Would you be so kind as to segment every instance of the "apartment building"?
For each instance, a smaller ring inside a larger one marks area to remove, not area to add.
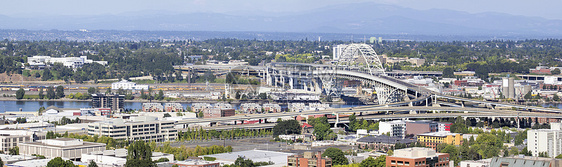
[[[379,128],[379,133],[382,134],[389,134],[389,136],[392,136],[404,138],[406,133],[406,125],[405,121],[399,120],[395,120],[397,121],[381,122],[380,121]]]
[[[453,167],[453,162],[449,160],[449,154],[445,153],[438,153],[434,150],[429,148],[415,147],[411,148],[408,148],[395,150],[393,156],[386,156],[386,167],[401,167],[406,166],[427,167]]]
[[[183,111],[183,106],[179,103],[166,103],[164,106],[164,111],[169,112],[179,112]]]
[[[437,145],[444,143],[452,145],[461,145],[463,140],[462,134],[457,133],[453,133],[446,131],[444,132],[433,132],[421,134],[417,135],[417,141],[421,143],[434,149],[436,149]]]
[[[117,140],[128,140],[133,141],[137,140],[154,141],[159,142],[176,140],[178,136],[178,131],[174,128],[175,124],[175,121],[169,120],[157,120],[156,117],[143,116],[141,117],[134,117],[129,121],[125,121],[122,119],[114,119],[106,121],[90,123],[88,125],[88,135],[92,135],[105,136],[111,137]]]
[[[331,158],[327,157],[323,157],[321,156],[321,152],[316,152],[316,155],[312,152],[304,152],[304,155],[292,155],[287,157],[287,167],[330,167],[332,166],[332,162]]]
[[[542,152],[546,152],[549,157],[555,157],[562,154],[562,130],[548,129],[538,129],[532,130],[527,131],[527,149],[531,152],[533,156],[538,156]]]
[[[143,103],[142,106],[142,111],[145,112],[162,112],[164,108],[161,103]]]
[[[107,95],[100,93],[96,93],[98,94],[92,94],[92,107],[95,108],[111,108],[112,111],[120,111],[124,106],[124,95],[115,94]]]

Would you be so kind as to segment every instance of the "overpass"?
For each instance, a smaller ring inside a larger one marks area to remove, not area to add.
[[[183,124],[187,125],[191,124],[206,123],[213,124],[222,122],[226,122],[256,120],[263,120],[272,119],[301,116],[322,115],[335,115],[337,120],[339,119],[339,114],[364,113],[366,114],[371,113],[388,113],[386,117],[396,115],[390,113],[403,112],[407,112],[416,111],[413,113],[434,112],[463,112],[461,113],[445,113],[447,114],[453,114],[454,117],[463,115],[470,116],[475,113],[482,114],[481,117],[488,117],[484,114],[499,114],[499,116],[511,115],[519,113],[534,114],[539,116],[546,113],[536,113],[507,110],[501,110],[481,108],[444,107],[424,107],[420,106],[392,107],[387,107],[379,105],[380,106],[365,106],[353,108],[346,108],[332,109],[317,111],[293,112],[272,113],[262,114],[253,114],[214,118],[195,119],[183,120],[178,121],[177,124]],[[428,115],[426,114],[401,114],[400,116],[404,118],[417,117],[420,115]],[[549,116],[555,116],[553,113]],[[445,114],[443,113],[437,113],[440,114]]]
[[[520,112],[503,112],[499,113],[437,113],[415,114],[400,114],[380,115],[376,115],[358,116],[358,119],[373,120],[378,120],[385,119],[389,120],[404,119],[419,119],[442,118],[457,118],[455,117],[470,118],[488,117],[497,118],[515,118],[519,117],[544,118],[553,118],[562,119],[562,114],[544,113]],[[257,123],[255,124],[229,125],[219,126],[204,127],[203,129],[208,130],[226,130],[243,128],[244,129],[264,129],[273,128],[275,125],[275,123]],[[342,120],[340,121],[332,119],[328,121],[332,124],[337,123],[348,123],[348,120]]]
[[[497,102],[486,101],[474,99],[471,99],[459,97],[444,95],[434,94],[433,96],[436,98],[447,99],[459,101],[464,102],[469,102],[473,103],[489,105],[493,107],[499,106],[502,107],[510,107],[518,109],[522,109],[530,111],[538,111],[545,112],[558,113],[562,113],[562,110],[557,108],[549,108],[534,106],[529,106],[514,104],[503,103]],[[438,99],[433,100],[436,102],[437,100]]]

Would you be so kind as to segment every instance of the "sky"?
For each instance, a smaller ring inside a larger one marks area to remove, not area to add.
[[[447,9],[472,13],[493,12],[536,17],[541,17],[549,19],[558,19],[562,20],[562,10],[557,9],[562,5],[562,1],[558,0],[0,0],[0,15],[17,17],[58,16],[62,15],[73,16],[112,15],[134,13],[149,11],[182,13],[205,12],[221,13],[260,12],[266,11],[272,13],[303,12],[313,9],[341,4],[350,3],[371,2],[424,10],[431,9]]]

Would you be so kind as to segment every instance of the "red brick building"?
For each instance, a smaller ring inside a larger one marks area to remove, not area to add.
[[[321,156],[321,152],[317,152],[315,155],[313,152],[305,152],[304,155],[296,155],[288,156],[287,159],[287,167],[330,167],[332,166],[332,162],[331,158],[327,157],[323,157]]]
[[[418,167],[447,167],[452,166],[449,160],[449,154],[445,153],[438,153],[434,150],[430,148],[416,147],[411,148],[407,148],[403,149],[395,150],[393,156],[386,156],[386,167],[403,167],[407,166]]]
[[[211,109],[205,109],[205,110],[201,112],[203,112],[204,118],[212,118],[225,117],[234,116],[235,114],[235,110],[233,109],[223,109],[213,108]]]
[[[437,132],[438,130],[438,123],[436,122],[431,121],[427,120],[422,120],[418,121],[407,121],[406,124],[406,134],[409,135],[411,134],[416,135],[429,132]]]

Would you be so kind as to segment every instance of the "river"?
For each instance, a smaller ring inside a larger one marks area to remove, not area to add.
[[[0,113],[8,111],[19,111],[20,109],[23,111],[36,111],[42,106],[46,108],[50,106],[54,106],[60,108],[91,108],[91,101],[0,101]],[[134,110],[142,109],[142,102],[124,102],[124,109],[136,109]],[[358,105],[336,104],[329,105],[334,108],[340,108],[353,107]],[[185,109],[187,106],[191,106],[191,103],[184,103],[180,102]],[[233,104],[234,109],[239,109],[240,105],[238,104]],[[281,108],[286,108],[286,105],[282,105]]]

